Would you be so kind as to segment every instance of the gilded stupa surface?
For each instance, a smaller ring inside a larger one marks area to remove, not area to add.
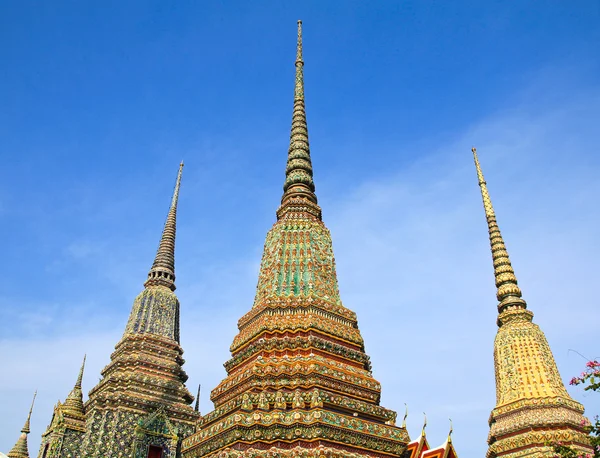
[[[532,322],[533,313],[527,309],[497,223],[495,214],[475,148],[473,154],[488,227],[493,261],[499,313],[497,323],[499,327],[494,344],[494,355],[496,382],[496,406],[491,413],[489,421],[490,426],[488,458],[550,457],[555,456],[551,445],[560,442],[584,453],[592,453],[585,430],[589,422],[583,415],[584,407],[570,397],[559,374],[556,364],[545,335],[537,325]]]
[[[294,102],[291,133],[283,195],[276,222],[267,234],[253,307],[238,322],[239,331],[231,346],[231,359],[224,364],[228,375],[210,394],[215,410],[202,417],[196,433],[183,441],[184,456],[189,458],[204,457],[401,457],[409,440],[406,429],[395,426],[396,413],[379,406],[381,386],[372,376],[369,358],[365,352],[355,313],[343,306],[339,294],[331,237],[323,222],[315,193],[305,110],[301,25],[299,21]]]

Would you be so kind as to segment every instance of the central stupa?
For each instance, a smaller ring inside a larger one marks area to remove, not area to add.
[[[183,441],[183,453],[186,458],[199,457],[398,457],[403,455],[409,439],[406,429],[395,426],[396,413],[380,406],[381,385],[372,377],[370,361],[364,350],[364,343],[358,328],[356,314],[342,305],[339,293],[331,237],[323,222],[315,191],[308,138],[304,94],[301,21],[299,20],[293,117],[283,196],[277,215],[277,220],[266,239],[255,300],[251,310],[238,321],[239,332],[230,348],[232,356],[225,364],[228,376],[210,393],[215,409],[200,419],[196,433]]]

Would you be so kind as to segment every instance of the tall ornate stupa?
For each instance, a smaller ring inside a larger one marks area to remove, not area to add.
[[[117,344],[110,363],[103,369],[101,381],[90,391],[88,401],[83,405],[81,386],[83,365],[74,388],[64,402],[57,405],[50,425],[44,434],[38,458],[120,457],[134,458],[176,458],[182,438],[192,433],[199,415],[191,406],[194,399],[185,386],[187,376],[183,369],[183,351],[179,342],[179,302],[175,294],[175,276],[174,257],[177,207],[183,163],[181,163],[172,200],[156,256],[142,292],[135,300],[122,338]]]
[[[399,457],[404,453],[409,439],[406,429],[395,426],[396,413],[379,406],[381,386],[373,377],[355,313],[343,306],[339,294],[330,233],[323,223],[315,192],[305,112],[301,24],[299,20],[294,103],[291,133],[283,195],[277,214],[277,221],[267,234],[254,303],[251,310],[238,321],[239,332],[230,348],[232,356],[225,364],[228,376],[210,393],[216,409],[202,418],[195,434],[183,441],[184,457],[306,457]]]
[[[539,327],[532,322],[533,313],[527,309],[499,229],[475,148],[472,148],[487,221],[493,261],[499,313],[497,323],[499,327],[494,346],[496,385],[496,406],[491,413],[489,421],[490,426],[488,458],[503,457],[510,458],[554,456],[551,444],[561,442],[585,453],[593,453],[584,430],[589,421],[583,416],[584,409],[582,405],[571,398],[567,392],[560,376],[546,337]]]

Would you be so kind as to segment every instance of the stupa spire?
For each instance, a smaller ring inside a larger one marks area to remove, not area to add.
[[[194,410],[197,412],[199,412],[200,403],[201,385],[202,384],[199,384],[197,394],[195,406]]]
[[[87,355],[84,355],[83,361],[81,366],[75,386],[81,388],[84,371],[85,368],[86,358]]]
[[[21,432],[20,436],[16,443],[11,450],[7,455],[7,457],[12,458],[29,458],[27,436],[30,432],[30,424],[31,416],[37,394],[37,390],[34,394],[31,406],[26,420]]]
[[[22,433],[29,434],[30,432],[30,423],[32,412],[35,402],[35,400],[37,396],[37,390],[36,390],[33,397],[29,412],[26,421],[22,430],[21,431]]]
[[[526,309],[526,303],[521,297],[522,293],[518,285],[516,276],[510,261],[509,256],[504,241],[497,223],[493,206],[488,192],[487,185],[482,172],[478,158],[476,148],[472,148],[479,184],[481,191],[488,228],[494,268],[495,282],[497,289],[497,298],[499,302],[498,309],[500,313],[510,306]]]
[[[170,207],[154,262],[144,285],[149,286],[160,285],[168,287],[173,291],[176,289],[175,282],[175,265],[174,256],[175,248],[177,208],[182,172],[184,164],[182,160],[180,165],[175,187]]]
[[[315,190],[309,144],[305,107],[304,89],[303,68],[304,64],[302,52],[302,21],[298,20],[297,51],[295,64],[296,70],[295,79],[294,102],[290,140],[286,170],[286,179],[284,185],[284,193],[282,199],[282,204],[291,197],[302,197],[316,204],[317,200]]]

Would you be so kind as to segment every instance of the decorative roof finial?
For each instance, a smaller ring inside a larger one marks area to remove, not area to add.
[[[199,384],[197,394],[195,406],[194,410],[197,412],[199,412],[200,403],[201,385],[202,384]]]
[[[170,207],[155,259],[146,281],[144,287],[159,285],[165,286],[169,288],[173,291],[176,289],[175,284],[175,276],[174,255],[175,247],[176,225],[177,208],[183,165],[183,160],[180,164],[175,187]]]
[[[30,421],[33,409],[37,395],[37,390],[36,390],[33,397],[29,412],[26,421],[22,430],[21,431],[22,433],[29,434],[30,432]]]
[[[82,363],[77,379],[75,386],[81,388],[82,384],[82,380],[84,372],[87,354],[84,354],[83,362]]]
[[[284,193],[282,199],[282,204],[290,197],[302,197],[316,204],[317,198],[314,192],[315,190],[309,144],[305,109],[304,90],[303,69],[304,63],[302,53],[302,21],[298,20],[298,27],[297,50],[295,65],[296,69],[294,97],[294,106],[286,172],[286,179],[284,185]]]
[[[21,435],[11,450],[7,455],[8,458],[29,458],[27,436],[30,432],[30,421],[32,412],[37,394],[37,390],[35,391],[32,402],[26,421],[21,431]]]
[[[521,297],[522,293],[518,286],[516,277],[510,261],[509,256],[497,223],[495,214],[484,177],[478,159],[476,148],[472,147],[472,151],[477,172],[478,180],[481,191],[485,213],[488,225],[489,236],[493,260],[495,278],[495,282],[497,289],[497,298],[499,302],[498,309],[500,313],[510,306],[526,309],[526,303]]]
[[[449,419],[450,425],[450,429],[448,435],[448,442],[452,441],[451,440],[451,436],[453,432],[453,423],[451,418]]]
[[[427,426],[427,417],[425,412],[423,412],[424,418],[424,423],[422,429],[422,436],[425,436],[425,430]]]
[[[405,404],[405,413],[402,424],[402,428],[406,428],[407,425],[406,422],[408,415],[408,407],[406,403]]]
[[[82,386],[82,381],[84,373],[86,359],[86,355],[84,355],[83,361],[79,371],[77,379],[75,384],[73,388],[65,400],[64,405],[64,411],[69,414],[78,417],[83,417],[84,413],[83,397]]]

